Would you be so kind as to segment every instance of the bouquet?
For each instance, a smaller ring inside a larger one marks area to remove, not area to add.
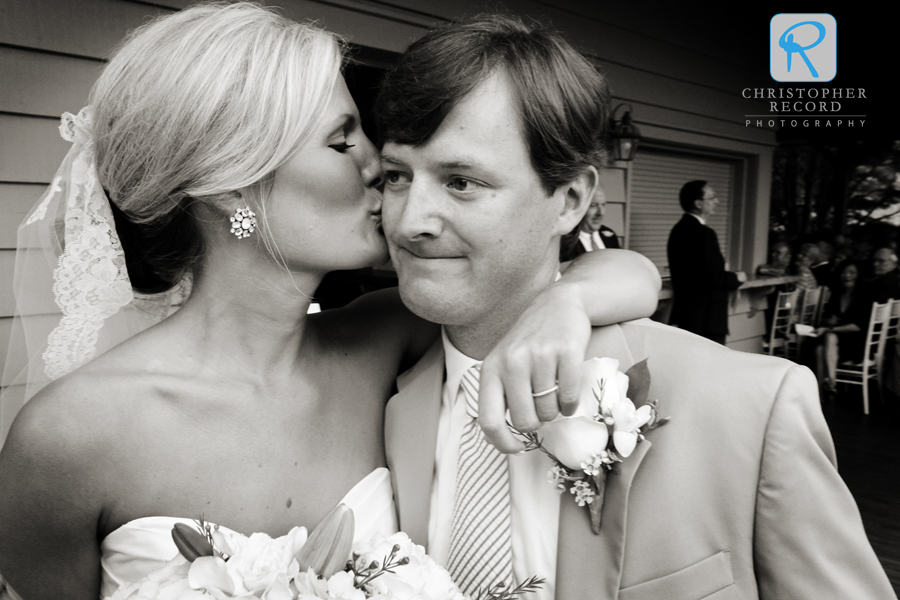
[[[305,527],[295,527],[287,535],[274,539],[263,533],[255,533],[250,536],[224,531],[200,518],[196,522],[196,529],[179,522],[171,532],[180,554],[141,580],[121,586],[108,600],[202,600],[210,598],[221,600],[238,598],[250,600],[467,600],[452,581],[449,573],[426,554],[423,547],[415,544],[403,532],[388,536],[378,533],[370,540],[353,544],[354,512],[342,504],[334,509],[308,537]],[[515,588],[501,584],[480,592],[475,600],[513,600],[521,594],[537,590],[544,580],[532,578]]]

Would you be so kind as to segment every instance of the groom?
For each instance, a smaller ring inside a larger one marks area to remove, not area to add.
[[[413,44],[389,73],[378,104],[386,179],[384,222],[404,302],[418,315],[444,325],[443,339],[399,381],[386,413],[386,440],[401,528],[449,570],[467,593],[511,576],[519,584],[534,575],[548,580],[534,599],[765,598],[769,599],[896,598],[866,538],[855,503],[836,470],[834,448],[820,410],[815,381],[807,369],[782,360],[731,351],[692,334],[645,320],[594,329],[587,356],[617,358],[621,372],[647,358],[652,378],[650,394],[670,423],[648,433],[644,442],[608,476],[599,535],[592,534],[588,511],[546,482],[551,463],[541,452],[501,455],[484,443],[473,417],[480,361],[511,325],[526,304],[557,276],[560,237],[578,225],[597,184],[608,95],[604,79],[559,36],[505,17],[486,17],[436,30]],[[543,397],[546,382],[533,382],[533,396]]]

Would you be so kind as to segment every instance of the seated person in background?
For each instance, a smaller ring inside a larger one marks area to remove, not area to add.
[[[773,277],[779,277],[789,274],[793,256],[793,252],[789,243],[783,240],[774,242],[770,247],[769,256],[769,262],[758,267],[756,272],[758,276]],[[774,287],[768,297],[765,313],[765,319],[767,336],[770,334],[778,292],[793,290],[793,284],[782,284]]]
[[[871,261],[874,249],[870,242],[861,240],[852,242],[850,248],[850,256],[858,262],[862,269],[862,275],[864,280],[868,279],[871,275]]]
[[[819,286],[833,287],[839,283],[836,277],[835,270],[836,265],[833,260],[834,248],[831,242],[825,240],[821,240],[816,243],[818,251],[818,260],[811,265],[810,268],[817,281]]]
[[[797,283],[797,289],[804,290],[811,290],[816,288],[820,285],[811,269],[812,265],[819,262],[819,250],[817,245],[812,243],[804,243],[801,247],[796,259],[794,267],[794,274],[799,275],[800,279]]]
[[[772,245],[769,255],[769,263],[761,265],[757,268],[757,274],[763,276],[782,276],[786,274],[792,259],[792,251],[790,245],[784,241],[779,241]]]
[[[892,299],[900,298],[900,270],[898,270],[898,257],[896,251],[889,247],[883,247],[875,252],[872,262],[872,269],[874,276],[866,282],[866,289],[868,294],[873,302],[884,303]],[[884,378],[886,389],[896,395],[900,395],[900,350],[899,341],[887,345],[887,352],[884,358],[885,371]]]
[[[859,283],[860,267],[855,261],[848,260],[841,265],[838,277],[839,287],[835,288],[824,310],[823,319],[824,326],[817,329],[817,345],[815,349],[817,376],[824,392],[830,394],[835,393],[836,368],[839,363],[848,360],[858,360],[862,353],[872,302],[870,297]]]
[[[873,277],[866,282],[867,291],[873,302],[883,303],[891,299],[900,298],[900,271],[898,271],[898,256],[893,248],[883,247],[876,251],[872,261]]]
[[[573,239],[567,244],[565,239],[561,245],[560,261],[572,260],[587,252],[599,249],[612,248],[620,248],[618,237],[612,229],[602,224],[605,213],[606,198],[604,188],[598,183],[596,190],[586,213],[577,229],[577,238]]]
[[[849,242],[842,245],[835,245],[832,263],[835,265],[834,276],[834,282],[838,283],[838,275],[841,269],[842,262],[852,259],[856,259],[853,253],[851,244]]]

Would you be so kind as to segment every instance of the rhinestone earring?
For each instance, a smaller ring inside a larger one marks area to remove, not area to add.
[[[240,239],[249,237],[252,232],[254,232],[257,222],[255,213],[250,210],[248,206],[244,208],[238,208],[232,217],[230,217],[231,227],[231,231],[236,237]]]

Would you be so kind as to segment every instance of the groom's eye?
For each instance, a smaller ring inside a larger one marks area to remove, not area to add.
[[[448,182],[448,186],[455,191],[464,192],[471,192],[483,186],[475,181],[462,177],[454,177]]]
[[[385,171],[385,179],[386,183],[390,185],[402,183],[405,179],[405,175],[398,171]]]

